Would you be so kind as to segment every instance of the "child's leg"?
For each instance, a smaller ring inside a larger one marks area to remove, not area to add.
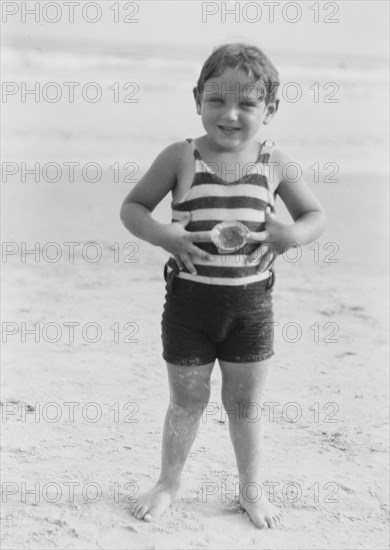
[[[210,397],[210,378],[214,363],[196,367],[180,366],[167,363],[170,391],[170,403],[166,414],[163,433],[161,469],[159,480],[151,490],[139,496],[131,511],[136,518],[150,521],[161,515],[173,500],[179,488],[181,473],[187,457],[198,430],[200,419],[204,408],[204,404],[208,402]]]
[[[260,413],[261,397],[265,384],[269,361],[265,361],[246,363],[235,363],[219,360],[222,373],[222,400],[229,418],[229,430],[235,453],[238,468],[240,491],[240,503],[245,508],[255,525],[260,528],[275,527],[280,517],[280,511],[270,503],[265,496],[261,473],[261,461],[262,449]]]

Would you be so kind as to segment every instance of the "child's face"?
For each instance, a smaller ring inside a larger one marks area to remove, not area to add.
[[[240,148],[254,137],[262,125],[270,122],[277,109],[277,102],[266,105],[264,98],[265,94],[263,86],[248,76],[244,71],[231,68],[227,68],[218,76],[207,80],[201,95],[194,90],[197,109],[202,118],[202,122],[208,136],[209,142],[215,146],[224,150],[232,150]]]

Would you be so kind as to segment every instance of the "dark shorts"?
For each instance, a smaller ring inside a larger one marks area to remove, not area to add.
[[[184,366],[198,366],[210,363],[217,359],[239,363],[253,362],[267,359],[273,355],[273,325],[272,292],[274,281],[274,273],[269,279],[244,286],[232,286],[208,285],[187,280],[177,277],[167,282],[164,309],[162,317],[162,331],[163,357],[167,362]]]

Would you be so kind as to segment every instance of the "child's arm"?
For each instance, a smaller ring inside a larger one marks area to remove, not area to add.
[[[192,243],[199,241],[210,240],[209,232],[189,232],[185,230],[182,224],[176,222],[168,224],[163,224],[155,220],[151,214],[154,209],[159,203],[174,187],[181,164],[186,155],[188,145],[184,142],[173,144],[160,153],[147,172],[127,196],[124,201],[120,213],[121,219],[126,228],[136,236],[152,244],[163,248],[173,254],[179,266],[185,265],[191,273],[197,273],[190,255],[203,258],[208,257],[202,250]]]
[[[286,206],[294,221],[292,225],[287,225],[289,242],[297,244],[299,246],[308,244],[313,241],[322,234],[326,226],[326,216],[321,204],[301,177],[298,181],[279,175],[279,182],[276,191]],[[278,162],[281,168],[280,173],[284,174],[283,167],[293,162],[287,155],[277,151],[275,157],[275,162]]]
[[[308,187],[302,178],[295,179],[288,179],[288,170],[283,170],[284,167],[292,162],[291,158],[279,151],[275,151],[272,155],[272,161],[278,168],[275,172],[278,183],[276,191],[286,206],[293,219],[293,224],[284,224],[276,220],[274,215],[268,212],[265,217],[266,231],[258,235],[257,240],[262,241],[265,249],[258,267],[259,272],[265,270],[277,255],[281,254],[290,246],[300,246],[308,244],[314,240],[324,231],[326,224],[326,218],[323,208],[315,196]],[[256,241],[256,233],[252,233],[251,237]]]

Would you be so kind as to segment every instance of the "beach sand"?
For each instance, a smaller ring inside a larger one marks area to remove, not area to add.
[[[387,245],[387,178],[384,170],[386,145],[383,119],[372,108],[386,96],[383,84],[372,89],[352,72],[338,70],[344,102],[339,105],[304,103],[283,105],[266,135],[299,159],[309,183],[327,211],[329,226],[316,245],[302,249],[300,258],[278,258],[274,297],[276,354],[272,362],[264,401],[272,404],[264,409],[264,481],[275,484],[275,501],[285,515],[280,530],[258,531],[239,507],[233,493],[237,483],[234,457],[220,400],[221,379],[218,364],[213,371],[211,400],[184,472],[182,490],[176,502],[157,523],[147,524],[129,516],[129,499],[155,482],[159,472],[162,425],[168,399],[166,371],[161,355],[160,324],[164,295],[163,266],[168,254],[134,238],[120,225],[119,208],[132,183],[114,181],[113,163],[137,162],[139,178],[160,150],[171,142],[202,133],[192,105],[191,88],[195,71],[182,74],[180,63],[167,77],[161,68],[154,84],[144,68],[137,73],[143,92],[140,104],[118,105],[108,101],[97,104],[11,104],[4,124],[9,137],[4,161],[22,163],[99,162],[103,168],[100,182],[86,182],[78,170],[73,183],[64,174],[58,182],[21,180],[20,172],[3,184],[3,239],[14,252],[3,259],[3,319],[10,333],[3,347],[3,548],[129,548],[383,549],[388,547],[388,500]],[[321,170],[320,182],[313,182],[313,162],[338,164],[337,182],[323,182],[330,170]],[[35,78],[48,81],[43,62],[24,64],[25,74],[44,71]],[[87,81],[100,79],[97,64],[78,69]],[[157,219],[169,223],[168,198],[156,210]],[[125,80],[123,67],[106,73],[106,81]],[[58,80],[67,81],[75,69],[56,66]],[[39,256],[23,255],[22,246],[31,247],[40,242]],[[9,70],[26,59],[16,47]],[[77,243],[73,261],[69,261],[69,242]],[[281,220],[288,217],[279,202],[277,213]],[[38,325],[37,337],[22,332]],[[298,80],[307,87],[310,69]],[[164,109],[154,106],[164,96]],[[69,323],[76,323],[72,339]]]

